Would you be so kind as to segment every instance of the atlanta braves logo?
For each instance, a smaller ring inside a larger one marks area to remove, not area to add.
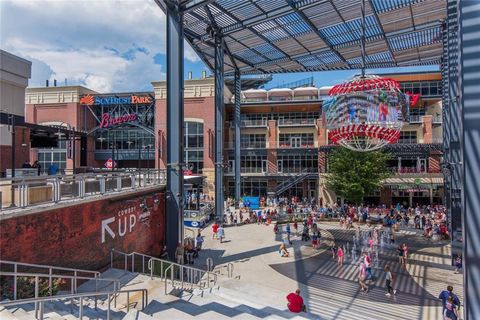
[[[94,97],[91,95],[89,94],[81,98],[79,102],[81,103],[79,104],[86,105],[93,105],[94,103]]]
[[[410,97],[410,106],[415,106],[418,101],[420,97],[420,94],[415,94],[411,93],[408,91],[407,91],[404,93]]]

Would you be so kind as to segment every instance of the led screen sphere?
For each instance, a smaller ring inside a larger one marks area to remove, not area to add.
[[[328,133],[328,139],[334,143],[356,151],[370,151],[379,149],[388,144],[395,143],[400,136],[400,130],[408,119],[409,105],[409,96],[400,91],[400,86],[395,80],[372,75],[357,76],[342,84],[334,86],[329,92],[329,98],[323,103],[323,117]]]

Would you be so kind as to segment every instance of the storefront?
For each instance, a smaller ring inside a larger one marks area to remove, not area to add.
[[[121,94],[91,95],[83,96],[80,100],[80,104],[88,108],[91,118],[93,118],[93,124],[88,134],[93,137],[95,142],[94,154],[94,158],[98,163],[102,163],[107,160],[112,159],[118,168],[137,168],[154,167],[155,163],[155,135],[154,131],[155,107],[155,101],[152,93],[123,93]],[[85,121],[89,121],[86,117]]]

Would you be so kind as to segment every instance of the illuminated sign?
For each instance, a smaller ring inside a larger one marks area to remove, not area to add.
[[[103,113],[102,116],[99,127],[102,128],[110,128],[108,127],[114,126],[125,123],[136,121],[138,117],[137,116],[136,114],[126,114],[122,116],[114,118],[108,113]]]
[[[140,96],[134,95],[122,97],[112,96],[103,97],[101,96],[93,96],[89,94],[81,98],[79,102],[80,104],[89,106],[94,105],[102,105],[125,104],[147,104],[152,103],[152,98],[149,96]]]

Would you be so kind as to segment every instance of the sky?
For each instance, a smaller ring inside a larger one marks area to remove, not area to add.
[[[4,50],[32,61],[32,76],[29,83],[31,87],[44,86],[47,79],[52,83],[55,78],[59,85],[64,85],[66,80],[68,85],[82,85],[102,93],[136,91],[152,91],[151,82],[165,79],[166,67],[166,18],[161,9],[151,0],[0,0],[0,48]],[[342,71],[274,75],[273,80],[264,87],[272,87],[313,76],[317,86],[331,85],[344,81],[359,72],[354,70]],[[210,72],[189,45],[185,43],[184,65],[185,75],[191,70],[194,78],[200,78],[203,70]],[[424,67],[401,70],[435,70],[439,68]],[[374,72],[393,72],[393,68]]]

